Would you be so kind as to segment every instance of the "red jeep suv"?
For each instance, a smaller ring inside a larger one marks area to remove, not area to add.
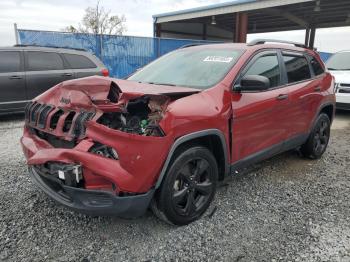
[[[196,220],[206,211],[214,197],[217,183],[232,172],[287,150],[298,148],[305,157],[318,160],[325,151],[330,137],[330,128],[335,109],[334,81],[315,51],[296,43],[267,40],[259,40],[246,44],[221,44],[183,47],[160,58],[123,80],[95,76],[61,83],[36,98],[26,106],[24,133],[21,142],[27,161],[31,178],[45,193],[58,202],[77,211],[95,215],[116,215],[124,217],[140,216],[150,207],[158,217],[173,224],[184,225]]]

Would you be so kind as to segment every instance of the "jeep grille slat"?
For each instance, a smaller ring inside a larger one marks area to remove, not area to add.
[[[30,119],[30,123],[35,126],[36,125],[37,117],[37,113],[39,109],[40,109],[42,105],[38,103],[34,105],[31,110]]]
[[[76,112],[72,111],[66,116],[66,117],[64,121],[63,130],[64,133],[68,133],[70,130],[72,126],[72,124],[74,117],[76,114]]]
[[[62,133],[69,134],[75,138],[80,138],[84,136],[86,131],[85,123],[93,118],[95,114],[94,112],[90,112],[84,111],[79,112],[70,110],[69,111],[49,105],[45,104],[41,104],[37,102],[31,102],[26,105],[25,112],[25,120],[27,124],[34,128],[45,129],[51,129],[44,132],[50,133],[50,131],[56,130],[58,124],[61,118],[65,117],[63,123],[62,130],[58,130],[58,132],[62,131]]]
[[[29,122],[30,120],[30,116],[31,108],[34,104],[34,102],[31,102],[27,103],[27,104],[25,108],[25,118],[26,122]]]
[[[65,112],[61,109],[58,109],[52,116],[50,120],[50,128],[52,129],[56,129],[57,125],[58,122],[60,118],[64,113]]]
[[[53,110],[53,106],[47,105],[45,106],[44,106],[40,113],[38,121],[38,127],[44,129],[46,125],[47,116],[48,116],[51,111]]]
[[[75,124],[73,131],[73,133],[76,137],[80,137],[84,135],[85,135],[86,128],[85,126],[85,122],[91,120],[94,115],[94,113],[90,112],[81,112],[76,119]]]

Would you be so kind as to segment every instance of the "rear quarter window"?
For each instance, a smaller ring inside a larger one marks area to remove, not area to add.
[[[30,71],[37,71],[58,70],[63,70],[64,66],[63,61],[59,54],[52,52],[29,51],[28,51],[27,54],[27,70]]]
[[[288,78],[288,83],[293,83],[303,81],[311,78],[311,74],[309,65],[308,61],[305,56],[283,54],[283,59],[285,64],[287,76]]]
[[[68,54],[63,54],[63,55],[70,66],[71,69],[86,69],[95,68],[97,67],[95,63],[93,62],[88,58],[82,55]]]
[[[315,57],[312,57],[310,62],[313,69],[315,75],[317,76],[322,74],[326,71],[324,69],[319,62]]]

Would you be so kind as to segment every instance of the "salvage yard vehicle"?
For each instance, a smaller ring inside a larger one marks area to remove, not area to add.
[[[108,76],[109,72],[99,59],[95,56],[86,51],[74,49],[52,48],[33,46],[15,46],[13,47],[0,48],[0,115],[4,114],[24,112],[25,105],[34,98],[55,85],[66,80],[75,79],[95,75]]]
[[[326,63],[326,65],[331,74],[335,77],[335,81],[336,105],[337,109],[350,110],[350,51],[342,51],[332,55],[330,59]]]
[[[304,156],[313,159],[319,159],[326,150],[330,135],[330,129],[335,110],[334,79],[326,70],[317,52],[300,44],[268,40],[258,40],[247,44],[221,44],[183,47],[162,57],[143,68],[125,80],[99,77],[91,77],[61,83],[34,99],[26,108],[26,122],[21,142],[32,180],[54,200],[77,211],[93,215],[116,215],[124,217],[140,216],[150,207],[159,218],[176,225],[185,225],[201,217],[213,200],[218,182],[235,171],[285,151],[298,148]]]

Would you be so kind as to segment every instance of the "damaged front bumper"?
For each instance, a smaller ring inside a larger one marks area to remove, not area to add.
[[[102,216],[115,215],[122,217],[135,217],[143,215],[147,209],[154,194],[154,188],[147,193],[133,196],[127,196],[119,197],[110,192],[95,190],[89,190],[67,186],[60,182],[58,178],[56,181],[52,178],[52,174],[45,174],[37,168],[32,165],[29,169],[29,173],[32,179],[46,194],[59,203],[71,209],[85,214]]]
[[[123,217],[135,217],[143,214],[149,205],[154,193],[154,186],[157,180],[171,144],[169,137],[148,137],[125,133],[91,122],[87,125],[86,138],[80,141],[72,148],[57,148],[31,131],[31,127],[25,127],[23,136],[21,140],[22,148],[29,167],[29,172],[34,182],[49,196],[61,204],[80,212],[93,215],[117,215]],[[62,171],[67,166],[80,167],[82,174],[76,174],[77,185],[72,178],[70,183],[59,178],[59,172],[50,170],[47,166],[58,164],[63,166]],[[119,159],[112,159],[90,152],[90,150],[97,142],[112,147],[118,152]],[[78,181],[80,176],[82,181]]]

